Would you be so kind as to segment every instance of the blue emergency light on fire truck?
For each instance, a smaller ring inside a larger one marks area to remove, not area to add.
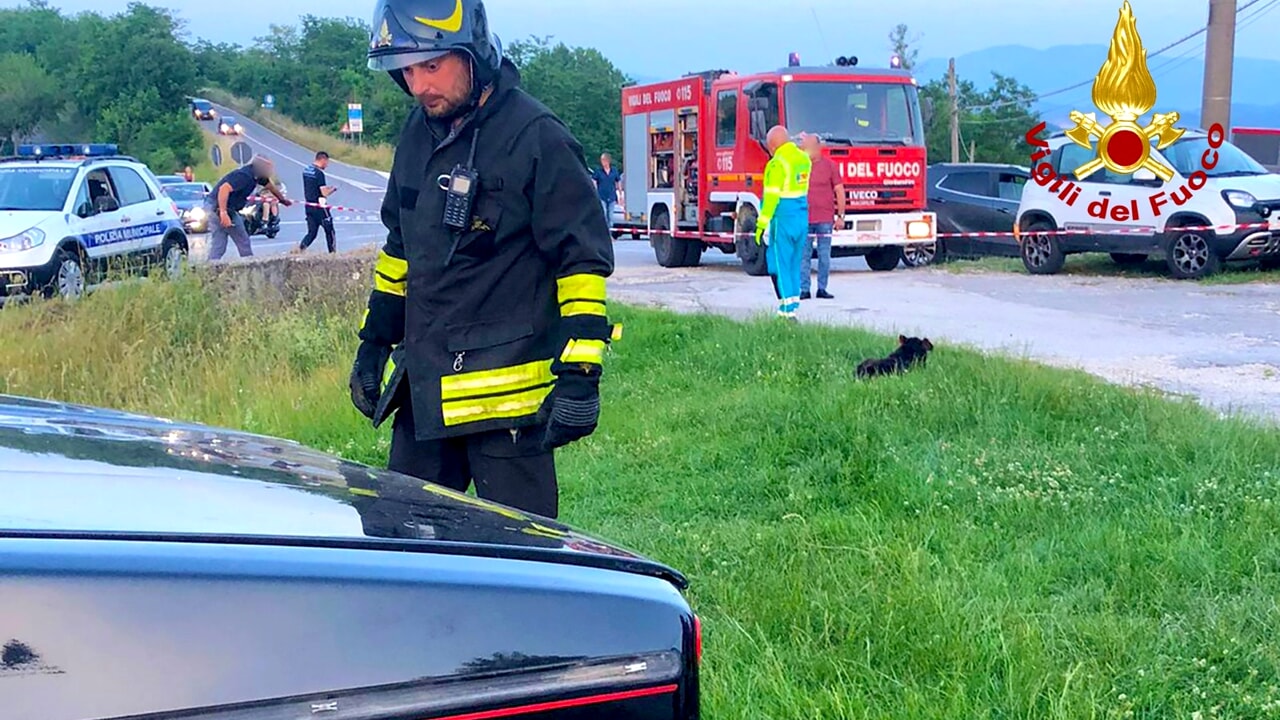
[[[898,56],[891,57],[887,68],[864,67],[855,56],[841,56],[828,66],[803,66],[798,53],[790,53],[786,68],[743,75],[724,69],[688,74],[673,80],[626,87],[622,90],[624,219],[613,227],[637,237],[646,232],[658,262],[665,267],[698,266],[702,253],[712,248],[738,256],[749,275],[766,274],[764,254],[753,238],[760,202],[764,166],[770,158],[763,141],[770,126],[784,124],[793,136],[812,134],[822,138],[823,154],[836,165],[845,190],[845,214],[834,221],[832,256],[864,256],[872,270],[893,270],[904,257],[904,248],[931,247],[936,241],[936,218],[926,209],[924,120],[932,110]]]

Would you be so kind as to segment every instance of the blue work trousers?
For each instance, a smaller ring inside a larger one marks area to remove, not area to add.
[[[766,252],[768,272],[773,276],[779,301],[778,314],[783,317],[795,317],[800,305],[801,256],[807,246],[808,216],[807,199],[784,199],[779,202],[768,228],[770,239]]]
[[[813,247],[816,241],[818,260],[818,291],[825,291],[828,286],[831,262],[831,251],[833,223],[828,222],[809,223],[808,228],[809,234],[806,239],[805,246],[802,256],[801,289],[803,293],[809,293],[811,288],[811,276]]]

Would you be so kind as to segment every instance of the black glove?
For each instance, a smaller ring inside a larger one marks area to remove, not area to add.
[[[384,369],[392,350],[387,346],[366,341],[359,345],[349,381],[351,396],[354,405],[362,414],[372,419],[380,396],[381,382]]]
[[[565,372],[559,376],[552,391],[543,404],[541,414],[547,426],[542,443],[544,449],[551,450],[568,444],[592,433],[597,425],[600,407],[598,384],[599,374],[586,374],[579,372]]]

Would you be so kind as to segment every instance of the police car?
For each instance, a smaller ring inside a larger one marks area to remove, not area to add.
[[[1079,180],[1074,171],[1095,160],[1096,150],[1082,147],[1060,131],[1048,137],[1034,164],[1033,180],[1025,183],[1014,227],[1024,265],[1032,274],[1053,274],[1062,269],[1067,254],[1107,252],[1118,265],[1136,265],[1153,255],[1164,259],[1170,275],[1178,279],[1200,278],[1215,273],[1227,262],[1257,260],[1265,267],[1280,265],[1280,175],[1273,174],[1227,140],[1216,125],[1212,132],[1189,130],[1162,151],[1151,145],[1148,156],[1172,171],[1171,179],[1163,181],[1145,166],[1130,174],[1115,173],[1103,166]],[[1143,158],[1140,142],[1125,151]]]
[[[162,263],[170,277],[181,271],[189,245],[179,212],[146,165],[131,157],[119,155],[117,146],[110,144],[64,145],[19,145],[16,156],[0,158],[0,298],[31,295],[79,297],[89,285],[105,280],[109,264],[143,268]],[[117,263],[121,260],[139,260],[144,262]]]

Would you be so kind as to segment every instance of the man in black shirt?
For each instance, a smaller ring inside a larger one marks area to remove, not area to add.
[[[219,260],[225,254],[229,237],[234,242],[241,258],[253,254],[241,211],[245,206],[250,196],[255,194],[259,188],[274,195],[287,207],[293,204],[270,180],[273,170],[273,162],[262,156],[254,156],[250,162],[229,172],[218,181],[206,200],[206,211],[211,219],[210,226],[211,230],[209,260]]]
[[[321,207],[323,200],[335,191],[336,187],[326,185],[324,170],[328,166],[329,157],[325,151],[318,151],[315,155],[314,163],[303,170],[303,181],[307,232],[296,252],[304,252],[315,239],[321,226],[325,231],[328,253],[336,253],[335,232],[329,208]]]

